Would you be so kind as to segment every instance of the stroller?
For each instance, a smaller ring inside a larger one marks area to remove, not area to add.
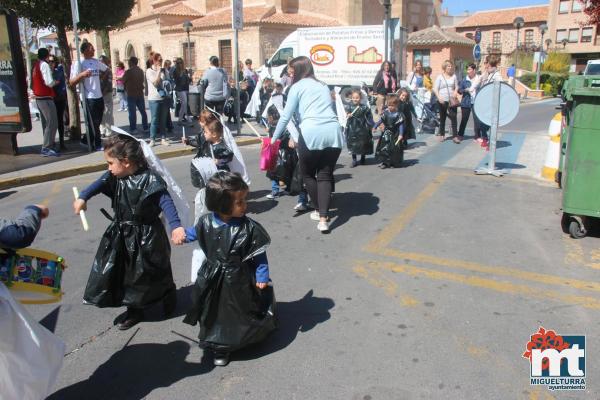
[[[439,126],[439,122],[437,106],[435,99],[432,103],[432,93],[423,88],[419,88],[414,92],[411,91],[411,98],[417,116],[415,126],[415,134],[423,133],[434,134]]]

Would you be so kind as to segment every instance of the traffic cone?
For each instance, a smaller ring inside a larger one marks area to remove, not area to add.
[[[548,147],[544,164],[541,172],[541,176],[546,179],[553,181],[555,181],[555,176],[558,170],[560,153],[560,140],[562,116],[560,112],[556,113],[549,125],[548,132],[550,141]]]

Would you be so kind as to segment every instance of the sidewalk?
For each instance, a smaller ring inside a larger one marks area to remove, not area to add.
[[[59,157],[42,157],[40,153],[41,149],[42,135],[41,121],[32,121],[33,128],[31,132],[17,135],[19,154],[15,156],[6,154],[0,154],[0,191],[15,187],[49,181],[102,170],[106,168],[103,152],[88,153],[86,148],[82,146],[77,142],[66,141],[67,150]],[[174,132],[167,138],[172,145],[168,146],[159,145],[153,148],[154,152],[162,159],[194,154],[195,149],[181,143],[182,128],[174,122]],[[236,135],[234,124],[230,126],[239,147],[260,142],[251,129],[245,124],[241,124],[241,135]],[[116,112],[117,104],[114,106],[114,125],[128,131],[128,112]],[[192,127],[186,127],[186,136],[196,135],[199,130],[197,120]],[[251,122],[260,133],[266,135],[266,131]],[[138,112],[138,130],[139,132],[141,120]],[[148,119],[150,114],[147,109]]]

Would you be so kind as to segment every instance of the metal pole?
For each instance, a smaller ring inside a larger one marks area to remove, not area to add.
[[[89,118],[90,116],[88,112],[87,102],[85,100],[85,96],[83,80],[78,84],[80,102],[81,102],[84,115],[84,121],[86,129],[87,146],[90,153],[92,152],[92,147],[89,129]],[[73,21],[73,29],[75,42],[76,52],[77,71],[81,71],[80,50],[79,39],[78,34],[77,21]]]
[[[188,67],[191,72],[192,65],[191,54],[190,36],[190,33],[188,29],[187,34],[187,43],[188,61]]]
[[[543,51],[543,43],[544,32],[542,32],[541,35],[540,49],[539,56],[537,64],[536,83],[536,90],[539,90],[540,86],[540,80],[541,66],[541,62]]]
[[[240,88],[238,76],[239,74],[239,59],[238,36],[238,29],[234,29],[234,56],[235,64],[234,69],[236,93],[235,98],[234,104],[236,117],[236,127],[237,135],[241,135],[240,100]]]
[[[501,90],[499,81],[495,81],[493,89],[492,110],[490,133],[489,141],[490,147],[490,156],[489,167],[492,172],[495,170],[496,155],[497,137],[498,124],[499,120],[500,96],[500,90]]]
[[[518,65],[519,47],[519,32],[520,28],[518,26],[517,29],[516,47],[515,58],[515,77],[514,77],[516,80]]]
[[[384,61],[389,61],[389,7],[386,3],[386,5],[384,5],[384,34],[385,52],[385,57]]]

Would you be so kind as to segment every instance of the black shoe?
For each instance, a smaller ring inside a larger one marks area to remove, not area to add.
[[[365,165],[366,161],[364,156],[362,156],[360,160],[360,164],[363,165]]]
[[[122,322],[118,323],[117,328],[120,330],[127,330],[134,326],[143,320],[144,317],[143,310],[139,309],[127,308],[127,314],[125,318]]]
[[[163,299],[163,308],[164,316],[166,317],[170,317],[174,312],[176,308],[177,302],[177,298],[175,289],[172,289],[167,293]]]
[[[215,353],[214,356],[214,365],[217,366],[224,366],[228,365],[229,361],[229,353]]]

